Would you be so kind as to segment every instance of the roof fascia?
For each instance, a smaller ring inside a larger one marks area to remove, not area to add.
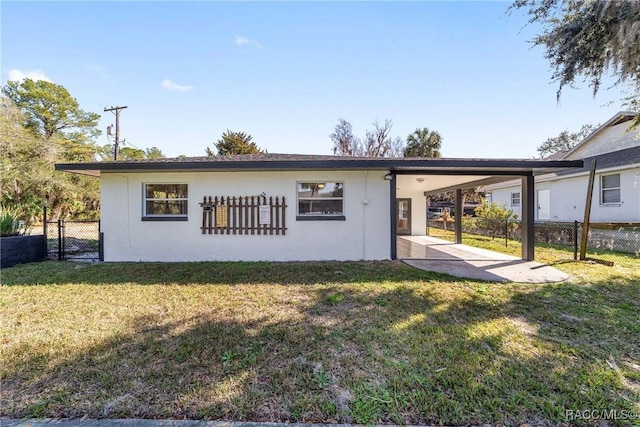
[[[519,175],[529,173],[535,169],[548,169],[582,167],[582,160],[555,160],[551,161],[537,160],[469,159],[414,159],[408,160],[386,159],[376,160],[361,159],[357,160],[273,161],[249,161],[193,162],[149,162],[69,163],[55,164],[55,169],[72,172],[81,173],[88,171],[121,172],[182,171],[201,171],[220,170],[231,171],[254,170],[329,170],[333,169],[350,170],[358,169],[377,170],[390,170],[395,173],[447,174],[454,173],[477,173],[486,175],[489,170],[492,174]]]

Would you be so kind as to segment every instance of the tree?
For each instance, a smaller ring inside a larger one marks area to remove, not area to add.
[[[163,159],[165,156],[160,149],[154,146],[143,150],[138,148],[128,147],[123,147],[119,149],[119,159],[124,160],[134,160],[157,159]],[[113,160],[113,145],[105,145],[102,149],[102,156],[103,160]]]
[[[442,140],[440,134],[435,131],[431,131],[427,127],[423,128],[418,128],[411,134],[407,138],[407,144],[404,151],[404,157],[414,157],[437,158],[441,157],[441,152],[440,152]]]
[[[166,157],[158,147],[152,146],[154,147],[148,148],[145,151],[145,158],[148,159],[162,159]]]
[[[568,130],[564,130],[556,137],[549,138],[538,147],[537,150],[541,158],[547,158],[555,154],[567,152],[577,145],[581,141],[595,130],[598,126],[591,125],[587,124],[582,126],[578,132],[569,132]]]
[[[59,138],[55,136],[48,141],[42,136],[35,135],[23,126],[26,119],[25,115],[9,98],[1,97],[0,102],[0,163],[0,203],[18,213],[20,217],[30,223],[41,216],[42,208],[46,200],[53,217],[65,214],[79,214],[98,206],[99,190],[97,180],[82,176],[72,175],[54,171],[54,163],[61,160]]]
[[[2,89],[2,115],[3,119],[2,134],[3,155],[2,170],[2,202],[22,212],[39,212],[46,199],[53,217],[71,215],[85,217],[96,217],[99,204],[99,185],[97,179],[79,175],[55,172],[54,167],[55,162],[88,162],[94,160],[101,150],[92,139],[101,133],[96,126],[100,115],[82,110],[77,102],[63,86],[48,82],[27,79],[21,82],[9,81]]]
[[[490,203],[485,200],[482,205],[475,209],[475,213],[476,217],[475,221],[477,227],[488,231],[492,238],[492,239],[504,232],[505,228],[513,228],[514,224],[518,217],[513,210],[508,209],[497,203],[493,202]]]
[[[414,132],[407,136],[407,143],[404,150],[404,157],[441,158],[442,136],[436,131],[432,131],[426,127],[422,128],[417,128]],[[455,202],[455,192],[449,191],[428,196],[428,203],[439,202]],[[467,201],[478,202],[482,199],[477,191],[477,188],[466,188],[462,190],[462,205],[464,206]]]
[[[242,132],[234,132],[227,129],[222,135],[215,145],[218,155],[225,156],[243,154],[259,154],[264,152],[252,140],[252,136]],[[207,156],[211,157],[215,156],[214,152],[208,147],[206,147]]]
[[[334,144],[333,149],[334,155],[345,156],[355,156],[357,151],[359,150],[360,143],[358,139],[353,135],[352,126],[349,122],[344,119],[340,118],[334,130],[330,137]]]
[[[517,0],[510,6],[509,11],[517,9],[528,9],[529,23],[541,24],[543,32],[533,39],[534,45],[544,46],[546,50],[545,57],[550,61],[553,71],[552,80],[558,82],[557,98],[560,99],[562,89],[567,85],[572,86],[579,77],[586,79],[595,96],[600,88],[603,78],[607,73],[617,78],[615,85],[630,85],[631,94],[623,100],[630,107],[640,108],[640,38],[640,2],[633,0],[606,1],[546,0]],[[640,124],[640,115],[634,119],[634,126]]]
[[[85,136],[98,136],[100,132],[97,127],[100,115],[84,111],[80,108],[77,100],[70,95],[65,87],[48,81],[26,79],[22,82],[10,81],[2,88],[2,93],[14,102],[25,114],[24,127],[37,135],[42,135],[47,141],[55,135],[64,136],[69,140],[77,140],[81,134]]]
[[[371,131],[366,131],[364,142],[364,157],[400,157],[404,150],[404,145],[400,137],[391,137],[390,134],[392,127],[392,120],[386,118],[384,124],[380,124],[377,120],[373,123],[374,129]]]
[[[382,125],[377,121],[373,122],[374,129],[366,131],[364,139],[361,140],[353,135],[351,123],[343,119],[339,119],[339,121],[330,137],[333,142],[333,151],[335,155],[346,156],[381,157],[400,157],[403,151],[404,147],[401,137],[391,137],[390,134],[392,127],[392,120],[388,119]]]

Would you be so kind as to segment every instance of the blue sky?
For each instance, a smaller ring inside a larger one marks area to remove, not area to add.
[[[530,48],[536,27],[525,27],[524,11],[506,15],[506,2],[9,2],[1,2],[2,82],[25,75],[42,76],[66,87],[84,109],[102,114],[101,129],[114,122],[113,113],[102,113],[105,106],[128,105],[121,115],[121,137],[137,148],[157,146],[168,156],[204,154],[205,147],[214,143],[226,129],[248,132],[259,146],[271,152],[331,154],[330,135],[340,117],[352,122],[356,135],[363,135],[374,120],[393,119],[393,135],[404,137],[420,126],[439,131],[443,138],[443,157],[533,158],[539,143],[565,129],[578,130],[583,123],[603,123],[621,109],[619,91],[603,89],[595,100],[586,84],[564,90],[560,105],[556,101],[556,85],[550,82],[551,71],[541,48]],[[107,144],[105,133],[97,141]]]

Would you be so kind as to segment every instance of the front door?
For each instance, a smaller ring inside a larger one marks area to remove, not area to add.
[[[397,199],[397,235],[411,235],[411,199]]]
[[[538,212],[537,220],[549,220],[551,216],[550,207],[550,192],[549,188],[544,190],[538,190],[537,194],[538,198],[538,204],[537,208]]]

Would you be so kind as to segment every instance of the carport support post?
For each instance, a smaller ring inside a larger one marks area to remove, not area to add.
[[[455,244],[462,244],[462,218],[464,211],[463,212],[462,195],[462,189],[456,189],[455,192]]]
[[[522,177],[522,227],[522,259],[525,260],[530,261],[534,260],[535,236],[535,208],[534,178],[532,172],[527,175]]]
[[[391,249],[390,258],[393,260],[397,259],[397,221],[396,180],[396,174],[391,172],[390,177],[390,223]]]

